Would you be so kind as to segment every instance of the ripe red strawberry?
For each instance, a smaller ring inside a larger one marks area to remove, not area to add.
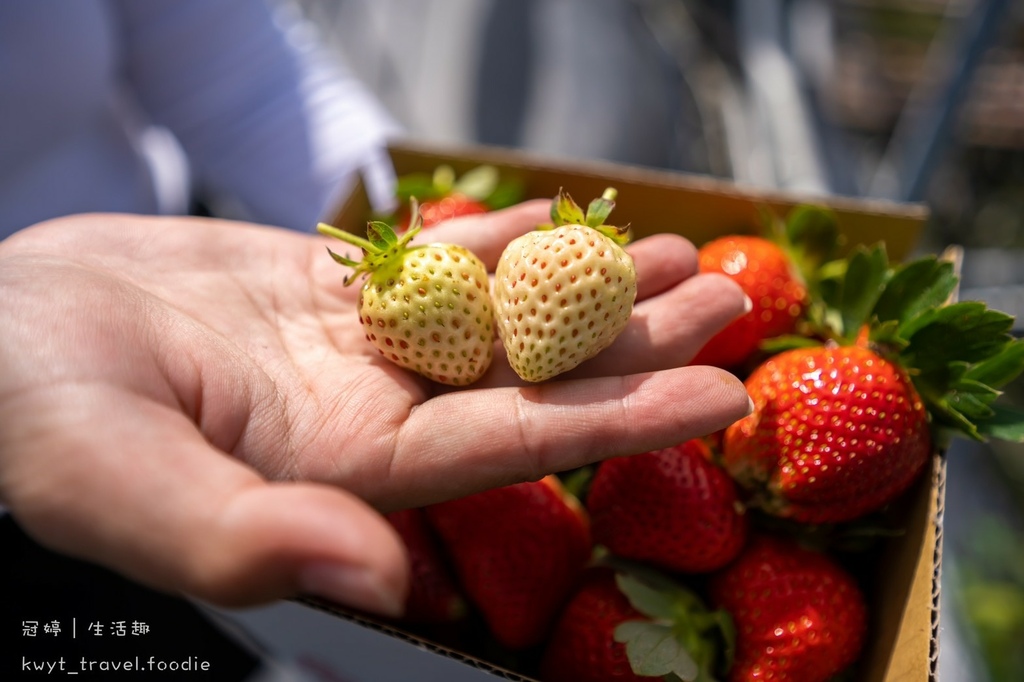
[[[555,475],[540,480],[503,487],[427,507],[428,517],[444,544],[462,588],[481,613],[498,642],[510,649],[524,649],[540,643],[546,637],[555,618],[567,599],[590,557],[591,541],[586,514],[579,502],[564,490]]]
[[[801,547],[792,541],[766,537],[754,538],[737,560],[712,578],[709,589],[712,602],[732,613],[737,635],[735,661],[728,677],[729,682],[747,682],[751,680],[772,680],[776,682],[825,682],[851,665],[859,655],[866,637],[867,608],[861,591],[855,580],[830,557]]]
[[[401,206],[407,206],[413,197],[419,202],[423,228],[428,228],[447,220],[459,217],[489,212],[515,203],[520,193],[518,185],[508,179],[502,179],[497,169],[491,166],[480,166],[469,170],[457,177],[453,168],[445,164],[437,167],[432,174],[413,173],[400,177],[396,185],[395,195]],[[402,233],[410,227],[411,213],[403,210],[394,220],[396,232]]]
[[[553,633],[546,646],[540,669],[540,678],[545,682],[565,682],[571,680],[578,682],[640,682],[645,679],[634,673],[627,658],[625,644],[615,641],[614,634],[616,627],[627,621],[647,618],[634,607],[616,584],[613,571],[606,569],[596,569],[587,573],[580,586],[563,612]]]
[[[540,675],[545,682],[576,682],[637,681],[650,679],[714,681],[716,672],[729,667],[734,646],[733,628],[730,616],[723,610],[711,612],[695,594],[661,574],[640,566],[633,566],[625,572],[615,572],[602,565],[588,571],[560,618],[541,658]]]
[[[413,508],[389,513],[384,517],[396,530],[406,546],[411,568],[411,582],[403,621],[419,623],[450,623],[461,619],[467,614],[468,607],[456,584],[450,569],[444,561],[439,542],[430,526],[423,508]]]
[[[455,193],[437,200],[428,200],[423,202],[420,207],[424,229],[433,226],[441,222],[459,217],[486,213],[489,209],[483,202],[472,199],[462,194]],[[404,227],[408,227],[407,221]]]
[[[976,439],[992,436],[1014,440],[1024,439],[1024,416],[991,404],[1000,394],[997,389],[1024,371],[1024,343],[1009,336],[1014,319],[979,302],[947,303],[958,282],[951,264],[931,257],[896,266],[890,265],[883,246],[856,249],[848,259],[831,264],[815,285],[805,329],[813,329],[826,346],[790,349],[768,360],[748,377],[746,386],[756,406],[752,414],[727,428],[723,445],[723,465],[767,511],[807,522],[827,523],[853,520],[892,501],[926,468],[933,442],[955,431]],[[819,343],[805,338],[802,345]]]
[[[627,457],[614,458],[601,463],[592,480],[587,502],[595,542],[603,545],[616,556],[648,563],[672,571],[691,573],[707,572],[722,567],[738,554],[747,538],[748,520],[739,502],[735,484],[725,471],[712,462],[710,450],[704,440],[694,439],[674,447]]]
[[[698,251],[700,271],[706,273],[721,273],[729,277],[741,287],[752,303],[752,309],[732,322],[709,341],[694,358],[691,364],[705,364],[728,368],[738,365],[751,356],[764,340],[794,332],[806,305],[807,295],[805,286],[789,256],[779,245],[763,237],[734,235],[720,238],[703,245]]]
[[[909,378],[899,366],[860,346],[832,346],[789,350],[769,359],[752,373],[744,384],[755,405],[753,413],[727,428],[724,440],[724,466],[744,487],[759,490],[763,507],[772,513],[816,524],[852,520],[891,502],[913,482],[927,464],[932,450],[927,411]]]

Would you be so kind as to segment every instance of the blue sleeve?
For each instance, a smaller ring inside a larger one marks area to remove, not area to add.
[[[240,209],[245,219],[307,231],[339,201],[362,168],[387,162],[382,152],[388,137],[399,130],[392,118],[353,75],[345,71],[339,57],[327,53],[295,4],[281,0],[116,0],[125,52],[126,78],[149,117],[174,132],[188,157],[194,183],[216,198]]]

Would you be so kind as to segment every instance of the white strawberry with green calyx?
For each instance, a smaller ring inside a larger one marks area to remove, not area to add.
[[[359,295],[359,316],[368,340],[390,361],[440,383],[459,386],[472,383],[481,377],[492,361],[494,337],[493,314],[486,268],[477,256],[462,246],[438,243],[409,247],[409,242],[422,228],[419,213],[414,203],[412,226],[400,237],[384,222],[368,222],[367,240],[321,222],[317,231],[361,248],[365,256],[357,261],[327,250],[335,261],[355,270],[345,280],[346,286],[362,275],[368,275]]]
[[[522,379],[532,382],[543,381],[570,370],[608,347],[628,324],[636,294],[636,274],[632,258],[622,247],[628,239],[628,229],[606,225],[605,221],[613,209],[616,191],[610,188],[590,204],[585,214],[563,189],[552,204],[551,215],[553,222],[514,240],[504,249],[495,274],[494,295],[497,328],[511,366]]]

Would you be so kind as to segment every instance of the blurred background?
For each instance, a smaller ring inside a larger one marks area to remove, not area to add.
[[[961,298],[981,300],[1024,319],[1024,1],[996,0],[488,0],[301,0],[301,7],[337,55],[368,84],[413,138],[449,144],[481,143],[517,147],[553,156],[600,159],[727,178],[746,185],[804,192],[925,202],[933,212],[919,251],[936,252],[953,243],[965,247]],[[1024,680],[1024,451],[1021,446],[957,442],[948,453],[939,670],[943,680]],[[1024,404],[1024,391],[1018,381],[1008,392],[1007,399]]]

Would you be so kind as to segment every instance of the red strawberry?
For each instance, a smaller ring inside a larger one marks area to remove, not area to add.
[[[491,166],[480,166],[467,171],[458,178],[452,166],[439,165],[432,174],[413,173],[399,177],[394,193],[401,204],[407,206],[412,198],[418,199],[423,228],[427,228],[449,219],[483,213],[510,205],[516,202],[520,193],[517,184],[507,179],[502,180],[497,169]],[[396,219],[396,231],[400,233],[408,229],[411,218],[407,210],[403,210]]]
[[[499,643],[510,649],[523,649],[540,643],[546,636],[559,610],[564,604],[590,557],[591,541],[586,515],[578,501],[562,489],[556,476],[548,476],[540,481],[523,483],[491,490],[427,507],[428,517],[444,543],[463,589],[479,610]]]
[[[763,340],[793,333],[803,312],[807,297],[805,286],[785,251],[775,243],[765,238],[753,236],[726,236],[707,243],[698,250],[700,272],[725,274],[740,286],[752,302],[752,310],[732,322],[709,341],[694,358],[691,364],[705,364],[728,368],[740,364],[756,351]]]
[[[463,194],[452,194],[437,200],[428,200],[419,205],[424,228],[430,227],[446,220],[453,219],[459,217],[486,213],[489,209],[484,203],[471,199]]]
[[[389,513],[385,517],[396,530],[405,544],[409,558],[411,571],[411,584],[403,620],[420,623],[448,623],[461,619],[467,612],[467,604],[458,589],[450,570],[444,561],[438,541],[429,525],[424,509],[414,508]]]
[[[861,590],[853,578],[827,556],[801,547],[792,541],[766,537],[755,538],[735,562],[713,577],[709,586],[712,602],[733,614],[737,637],[735,661],[728,678],[732,682],[763,680],[802,682],[824,682],[848,667],[858,658],[865,639],[867,610]]]
[[[725,565],[738,554],[746,538],[748,523],[738,500],[735,484],[726,473],[711,461],[711,453],[705,441],[694,439],[672,448],[608,460],[599,466],[591,484],[587,505],[591,518],[594,541],[607,547],[614,555],[651,564],[672,571],[691,573],[711,571]]]
[[[768,511],[802,521],[821,523],[848,521],[868,513],[893,500],[911,484],[926,465],[932,449],[926,408],[903,369],[862,346],[796,348],[769,359],[752,373],[744,384],[755,405],[753,413],[727,428],[724,441],[724,467],[746,488],[763,488],[763,504]]]
[[[587,573],[580,587],[562,614],[545,650],[540,669],[540,678],[546,682],[594,682],[617,681],[639,682],[644,679],[633,672],[627,658],[625,644],[615,641],[614,632],[617,626],[626,621],[646,618],[641,612],[634,608],[616,584],[613,571],[607,569],[597,569]]]
[[[733,628],[730,616],[723,610],[712,612],[689,590],[661,574],[641,566],[633,566],[624,573],[601,567],[589,571],[559,619],[542,657],[540,667],[541,679],[547,682],[574,682],[637,681],[645,679],[698,680],[713,681],[715,671],[729,666],[734,645]]]
[[[976,302],[948,303],[957,283],[952,264],[929,257],[892,267],[882,245],[871,248],[858,247],[846,260],[833,262],[809,279],[815,282],[803,331],[812,330],[825,346],[812,339],[769,359],[749,376],[745,385],[756,406],[752,414],[727,428],[723,446],[723,465],[742,485],[757,489],[765,510],[802,521],[824,523],[849,521],[884,506],[906,489],[926,467],[935,438],[958,432],[979,440],[989,436],[1024,441],[1024,416],[993,404],[1002,386],[1024,371],[1024,342],[1011,338],[1013,318]]]

